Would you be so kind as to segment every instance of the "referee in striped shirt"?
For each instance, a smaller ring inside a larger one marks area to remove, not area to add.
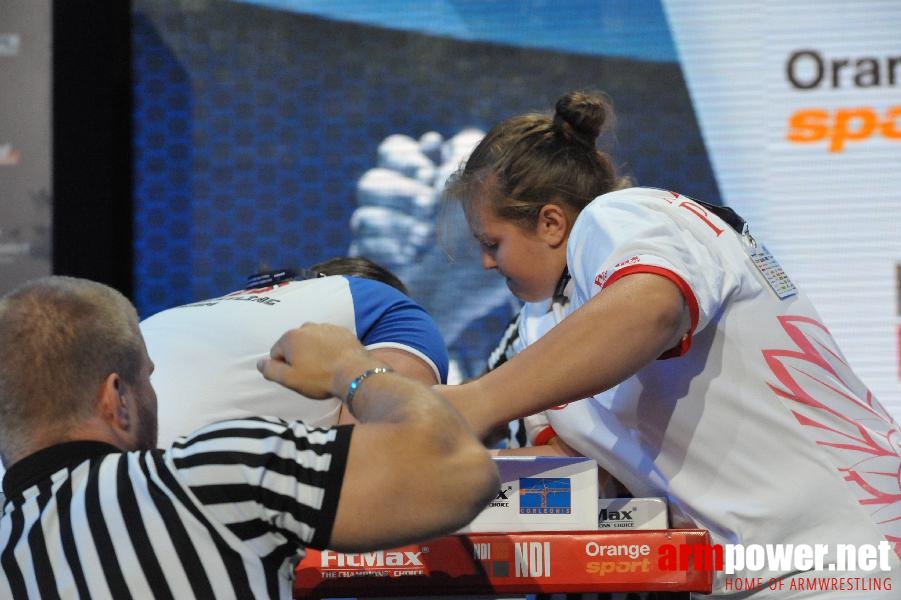
[[[0,300],[0,453],[8,470],[2,484],[6,498],[0,523],[0,598],[184,599],[291,598],[295,565],[307,547],[356,552],[395,546],[454,531],[472,519],[497,492],[497,473],[486,451],[454,409],[428,387],[392,373],[370,357],[351,333],[329,325],[309,325],[287,332],[272,348],[271,358],[260,363],[263,376],[313,398],[342,397],[360,424],[321,430],[266,417],[221,422],[204,427],[166,449],[156,449],[156,398],[149,380],[153,366],[140,334],[136,312],[126,297],[104,285],[82,279],[54,276],[31,281]]]

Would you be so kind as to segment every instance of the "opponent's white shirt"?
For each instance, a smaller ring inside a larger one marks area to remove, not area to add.
[[[421,307],[396,289],[378,281],[354,277],[331,276],[300,281],[281,282],[272,286],[237,291],[224,296],[165,310],[142,321],[140,325],[151,358],[156,365],[151,380],[158,396],[159,444],[165,448],[175,438],[213,421],[259,415],[277,416],[287,420],[301,420],[310,425],[321,427],[334,425],[337,421],[341,403],[338,399],[312,400],[264,379],[255,366],[259,359],[268,356],[272,346],[284,332],[307,322],[336,324],[354,332],[366,348],[396,347],[414,354],[431,366],[438,381],[447,382],[448,358],[444,341],[434,321]]]
[[[567,275],[567,280],[559,298],[548,299],[543,301],[524,303],[517,317],[518,336],[510,342],[507,352],[509,357],[519,353],[530,343],[543,335],[572,311],[572,303],[568,300],[572,296],[573,282]],[[547,415],[548,411],[538,413],[524,417],[523,424],[529,444],[537,446],[545,444],[556,435]],[[562,405],[548,410],[561,410],[568,405]]]
[[[838,544],[873,545],[888,539],[894,552],[889,553],[893,571],[825,572],[832,577],[884,577],[901,573],[901,483],[899,479],[901,433],[897,424],[855,375],[806,296],[799,291],[781,300],[750,258],[756,246],[691,199],[663,190],[635,188],[602,195],[585,208],[577,219],[568,242],[568,266],[574,282],[573,311],[620,278],[635,273],[654,273],[672,280],[682,292],[691,314],[691,330],[670,358],[662,357],[610,391],[547,413],[555,432],[572,447],[593,458],[638,496],[659,496],[668,499],[673,527],[708,528],[715,544],[827,544],[827,564],[835,561]],[[782,591],[763,589],[754,598],[848,598],[849,591],[789,593],[787,581]],[[715,592],[726,594],[728,577],[779,578],[793,572],[779,569],[716,575]],[[764,266],[779,290],[790,294],[790,285],[773,261]],[[850,593],[856,598],[898,597],[894,591]],[[540,320],[532,335],[539,336],[549,328]]]

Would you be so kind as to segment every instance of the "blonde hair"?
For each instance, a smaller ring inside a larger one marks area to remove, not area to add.
[[[127,383],[137,382],[145,353],[138,328],[138,317],[132,304],[118,291],[97,282],[64,276],[51,276],[30,281],[0,299],[0,450],[5,456],[26,446],[30,431],[37,429],[60,430],[92,413],[98,388],[110,373],[118,373]]]

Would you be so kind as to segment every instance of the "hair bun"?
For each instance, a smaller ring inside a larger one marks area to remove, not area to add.
[[[558,100],[555,107],[554,126],[568,138],[573,138],[580,143],[593,148],[605,125],[610,109],[609,103],[602,97],[581,92],[570,92]]]

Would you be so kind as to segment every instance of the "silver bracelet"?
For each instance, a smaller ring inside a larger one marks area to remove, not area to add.
[[[372,375],[392,372],[391,368],[381,367],[376,367],[371,369],[366,370],[353,380],[349,384],[347,393],[344,401],[349,411],[353,414],[352,400],[359,386],[363,380]]]

